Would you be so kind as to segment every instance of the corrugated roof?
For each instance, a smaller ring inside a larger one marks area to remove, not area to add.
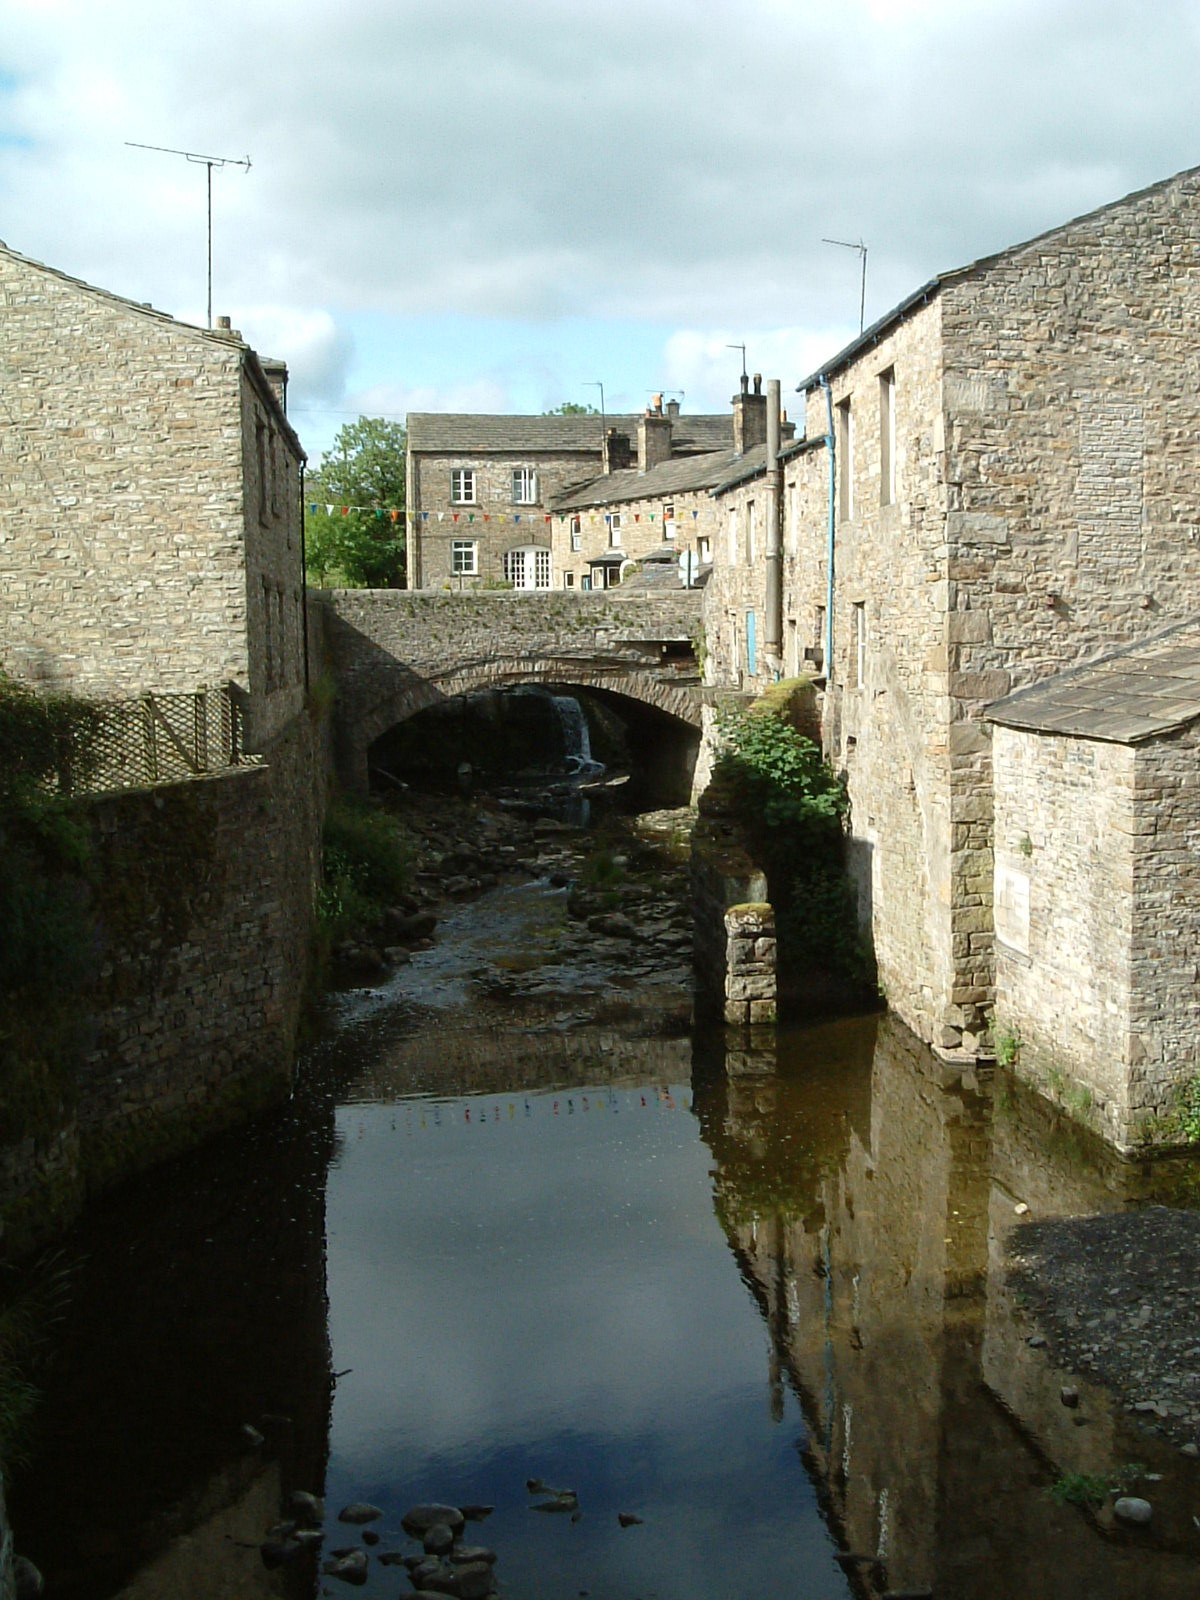
[[[1187,622],[1090,664],[1055,675],[1044,682],[1019,691],[985,708],[986,719],[999,725],[1044,734],[1060,734],[1132,746],[1179,729],[1200,718],[1200,622]]]
[[[571,416],[441,413],[409,413],[407,420],[409,448],[415,451],[473,453],[555,450],[600,453],[603,423],[598,415]],[[727,447],[732,441],[732,415],[681,415],[673,421],[672,450],[683,453]],[[636,442],[638,415],[610,415],[603,421]]]

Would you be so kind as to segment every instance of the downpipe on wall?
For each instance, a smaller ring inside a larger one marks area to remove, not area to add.
[[[766,476],[767,514],[765,536],[765,580],[764,655],[774,668],[777,678],[782,675],[782,562],[780,528],[781,518],[781,470],[779,464],[781,428],[781,388],[779,379],[769,379],[767,385],[766,452],[767,461]]]
[[[836,453],[831,386],[826,375],[822,373],[818,381],[825,395],[827,418],[827,432],[825,438],[829,462],[826,631],[825,657],[826,697],[831,694],[833,683],[834,657],[833,653],[834,639],[835,544],[836,538]]]

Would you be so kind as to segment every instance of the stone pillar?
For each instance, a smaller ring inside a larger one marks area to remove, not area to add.
[[[777,952],[774,910],[768,902],[733,905],[725,912],[726,952],[725,999],[724,1013],[726,1022],[737,1025],[775,1022],[777,1011],[777,987],[776,974]]]

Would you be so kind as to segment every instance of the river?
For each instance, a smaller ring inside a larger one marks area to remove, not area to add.
[[[689,1027],[686,950],[626,970],[603,942],[565,957],[555,942],[565,894],[544,880],[500,887],[447,916],[436,940],[378,990],[337,1001],[330,1030],[303,1060],[289,1104],[107,1199],[64,1244],[74,1281],[29,1466],[15,1479],[10,1506],[20,1546],[46,1574],[47,1594],[75,1600],[204,1600],[345,1593],[347,1585],[319,1569],[331,1549],[363,1548],[370,1596],[408,1592],[404,1571],[379,1557],[417,1551],[399,1519],[417,1501],[494,1506],[465,1536],[494,1550],[500,1592],[517,1600],[740,1600],[929,1591],[938,1597],[1195,1595],[1200,1468],[1102,1388],[1054,1366],[1005,1270],[1006,1243],[1025,1218],[1126,1210],[1178,1195],[1179,1169],[1117,1163],[1012,1082],[955,1079],[898,1024],[875,1016],[769,1033],[752,1048],[710,1024]],[[325,1496],[325,1548],[268,1571],[259,1548],[296,1488]],[[1056,1499],[1068,1475],[1115,1474],[1137,1463],[1131,1491],[1154,1502],[1151,1526],[1125,1529],[1110,1510]],[[337,1518],[355,1500],[380,1509],[367,1531]],[[529,1480],[575,1492],[556,1512]]]

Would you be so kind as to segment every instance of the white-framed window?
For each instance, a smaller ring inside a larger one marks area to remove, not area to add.
[[[575,572],[568,571],[564,573],[564,589],[573,589],[575,586]]]
[[[503,560],[505,579],[519,590],[549,589],[551,585],[551,556],[549,550],[541,547],[526,547],[505,552]]]
[[[535,468],[526,465],[512,469],[512,498],[515,505],[532,505],[537,503],[538,495],[537,475]]]
[[[461,576],[478,574],[478,545],[475,540],[452,540],[451,552],[452,558],[452,574]]]
[[[582,534],[581,517],[577,515],[571,517],[569,526],[570,538],[570,548],[572,552],[580,552],[582,543]]]
[[[622,515],[618,512],[609,513],[608,523],[609,527],[609,548],[622,548]]]
[[[879,377],[880,435],[880,504],[884,506],[893,504],[896,496],[895,423],[895,372],[890,368]]]
[[[476,474],[474,469],[466,468],[451,468],[451,479],[450,498],[452,504],[476,504]]]
[[[738,520],[736,507],[731,506],[729,511],[728,528],[728,562],[731,567],[737,563],[738,555]]]
[[[669,541],[674,541],[677,536],[677,526],[675,516],[675,509],[673,503],[665,503],[662,509],[664,538]]]
[[[852,687],[860,687],[864,685],[866,676],[867,622],[865,602],[856,602],[853,606],[854,630],[854,654]]]
[[[697,548],[700,561],[704,564],[711,564],[712,555],[711,550],[711,539],[707,536],[701,536],[698,540]]]
[[[836,410],[837,424],[836,446],[838,457],[838,483],[839,521],[851,521],[854,515],[853,490],[853,458],[854,436],[853,418],[850,399],[838,403]]]

